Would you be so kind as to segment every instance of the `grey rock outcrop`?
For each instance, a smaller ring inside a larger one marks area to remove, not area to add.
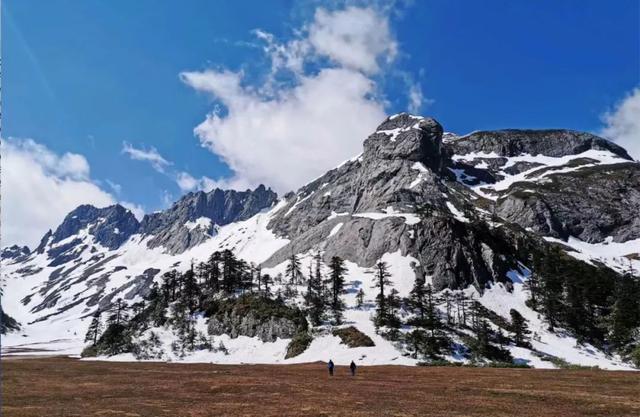
[[[278,338],[285,339],[291,339],[298,331],[298,325],[293,321],[283,317],[271,317],[266,320],[260,319],[252,312],[241,314],[235,311],[230,311],[223,315],[217,315],[210,318],[208,324],[208,333],[212,335],[219,335],[226,334],[233,338],[240,336],[257,337],[266,342],[275,342]]]
[[[634,163],[623,148],[591,134],[566,130],[509,130],[478,132],[460,138],[449,133],[446,143],[442,141],[442,128],[435,120],[403,114],[386,120],[365,140],[363,154],[330,171],[287,197],[287,204],[273,217],[269,226],[276,234],[290,239],[290,243],[275,253],[264,265],[273,266],[285,261],[290,254],[321,250],[326,261],[334,254],[369,268],[386,253],[398,252],[416,259],[415,273],[431,277],[436,289],[465,287],[472,284],[481,289],[489,283],[503,280],[508,271],[517,267],[517,248],[524,241],[535,241],[540,235],[566,238],[571,235],[590,242],[599,242],[611,235],[617,242],[639,237],[640,195],[639,164]],[[519,182],[497,195],[496,203],[480,197],[468,187],[461,187],[456,178],[467,186],[495,182],[507,175],[550,169],[532,161],[515,162],[505,167],[510,157],[526,154],[559,157],[579,154],[590,149],[608,151],[629,162],[593,167],[590,160],[570,160],[569,166],[585,168],[567,172],[550,173],[542,182]],[[470,153],[486,153],[494,156],[473,161],[475,166],[451,159],[453,155],[465,155]],[[499,230],[487,223],[490,218],[488,210],[492,210],[504,226]],[[429,214],[419,219],[415,213],[426,208]]]
[[[131,211],[118,204],[100,209],[90,205],[81,205],[67,215],[62,223],[51,236],[50,244],[55,244],[69,237],[76,235],[83,229],[87,229],[89,234],[95,237],[96,242],[112,250],[116,249],[132,235],[138,232],[140,225]]]
[[[13,318],[4,311],[0,303],[0,334],[3,335],[15,331],[19,331],[21,327],[19,323]]]
[[[154,236],[148,241],[148,246],[152,248],[162,246],[171,254],[180,253],[205,241],[215,233],[215,225],[221,226],[234,222],[248,219],[262,210],[271,206],[277,199],[276,193],[260,184],[255,190],[240,191],[215,189],[207,193],[202,191],[187,194],[170,208],[164,211],[146,215],[141,222],[141,233]],[[193,223],[202,218],[210,219],[201,224]]]
[[[591,149],[609,151],[625,159],[633,160],[623,148],[607,140],[588,133],[562,129],[532,130],[507,129],[494,131],[479,131],[447,142],[447,146],[454,154],[463,155],[474,152],[491,153],[493,152],[501,156],[509,157],[523,154],[540,155],[555,157],[578,154]]]
[[[8,247],[3,248],[0,252],[0,259],[9,259],[17,261],[21,260],[27,257],[31,252],[29,248],[26,246],[13,245]]]
[[[431,276],[436,288],[458,288],[473,284],[482,289],[490,281],[503,281],[507,270],[514,267],[516,263],[507,244],[498,244],[491,232],[480,228],[470,221],[474,216],[469,189],[459,186],[447,168],[453,163],[442,145],[442,128],[436,121],[403,114],[384,122],[364,143],[364,152],[360,157],[344,164],[300,189],[274,217],[269,225],[275,232],[292,240],[264,263],[268,267],[284,261],[291,252],[298,253],[313,250],[323,250],[325,261],[335,254],[369,268],[386,253],[400,251],[402,255],[414,257],[418,261],[414,267],[417,273]],[[471,219],[461,220],[453,216],[449,205],[453,205],[461,212],[468,212]],[[421,220],[414,212],[425,206],[430,213]],[[339,230],[334,229],[341,223]]]
[[[538,183],[522,182],[512,184],[505,197],[498,199],[497,210],[498,214],[505,219],[530,229],[544,236],[550,236],[564,239],[573,236],[590,243],[602,242],[610,236],[617,242],[640,238],[640,164],[631,163],[590,167],[566,173],[548,175],[545,182]]]

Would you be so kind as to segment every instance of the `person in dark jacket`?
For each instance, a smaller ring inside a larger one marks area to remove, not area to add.
[[[354,376],[355,376],[357,366],[356,365],[353,360],[352,362],[351,360],[350,367],[351,375]]]
[[[332,376],[333,376],[334,366],[334,364],[332,360],[329,360],[328,365],[329,375]]]

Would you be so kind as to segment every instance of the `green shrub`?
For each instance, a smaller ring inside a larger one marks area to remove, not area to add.
[[[417,363],[418,366],[433,367],[438,366],[455,367],[459,367],[466,366],[464,363],[460,362],[452,362],[442,359],[437,359],[439,360],[426,361],[422,361]]]
[[[559,357],[551,356],[545,356],[540,359],[551,362],[555,366],[560,369],[569,370],[597,370],[601,369],[597,366],[588,366],[573,364]]]
[[[629,358],[632,363],[635,367],[640,369],[640,346],[639,346],[634,349],[630,352]]]
[[[216,315],[226,315],[232,313],[241,316],[252,314],[259,322],[266,322],[273,318],[284,318],[292,321],[301,329],[307,329],[308,325],[304,314],[300,309],[287,306],[282,300],[268,298],[256,295],[246,295],[235,299],[215,300],[208,301],[205,306],[205,316],[210,317]]]
[[[533,367],[529,365],[524,363],[504,362],[491,362],[485,365],[486,367],[495,368],[516,368],[529,369]]]
[[[285,357],[285,359],[291,358],[299,355],[303,353],[308,347],[311,343],[313,339],[305,330],[304,332],[300,332],[295,335],[290,342],[287,347],[287,351]]]
[[[83,349],[81,353],[81,357],[85,358],[98,356],[98,352],[95,346],[96,345],[89,345]]]
[[[334,330],[332,335],[339,337],[344,344],[351,348],[360,347],[371,347],[375,346],[374,342],[370,337],[363,333],[353,326],[348,327]]]

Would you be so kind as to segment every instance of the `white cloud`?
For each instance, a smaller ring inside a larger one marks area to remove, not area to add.
[[[317,10],[313,21],[297,31],[295,39],[283,44],[277,43],[272,35],[262,31],[256,31],[257,37],[266,43],[265,52],[271,60],[271,75],[261,84],[250,85],[243,71],[213,70],[181,73],[181,79],[196,90],[211,94],[227,109],[224,113],[214,109],[195,130],[202,144],[221,157],[234,173],[232,177],[213,182],[240,189],[264,183],[282,193],[296,188],[361,151],[363,141],[385,117],[385,102],[379,93],[376,78],[397,55],[397,43],[391,32],[388,17],[372,8],[349,7],[338,11]],[[415,87],[410,98],[414,110],[424,100],[420,88]],[[291,76],[283,83],[273,85],[276,72],[288,72]],[[184,177],[182,183],[185,189],[203,181]],[[314,62],[314,70],[305,70],[305,62]]]
[[[140,221],[142,220],[145,214],[145,210],[143,206],[141,205],[130,202],[125,201],[121,201],[120,204],[125,208],[132,212],[132,213],[136,218],[139,222]]]
[[[175,164],[165,158],[154,147],[144,148],[136,148],[123,141],[123,148],[122,152],[128,154],[132,159],[149,162],[155,170],[173,180],[182,192],[187,192],[200,190],[208,192],[216,188],[229,188],[230,183],[225,180],[217,181],[205,176],[196,178],[187,172],[183,171],[179,171],[169,168]],[[220,81],[221,87],[220,91],[230,95],[234,89],[232,86],[233,82],[228,81],[232,78],[224,74],[216,79]],[[205,91],[212,86],[205,84],[204,80],[198,78],[193,81]],[[120,193],[121,189],[120,185],[107,180],[107,184],[113,189],[116,194]],[[163,195],[163,204],[167,205],[167,193]],[[137,206],[138,212],[143,209],[139,206]],[[232,185],[241,185],[235,183]]]
[[[122,186],[119,184],[107,179],[105,181],[107,184],[113,191],[116,195],[119,195],[122,191]]]
[[[284,92],[280,97],[272,99],[263,98],[245,89],[230,90],[218,84],[226,82],[216,72],[208,71],[201,73],[182,73],[183,80],[194,87],[206,84],[206,90],[215,94],[228,109],[226,117],[213,112],[194,130],[204,145],[223,158],[236,175],[228,182],[254,186],[263,183],[281,192],[288,191],[321,174],[327,169],[360,152],[363,140],[385,117],[383,104],[368,97],[375,93],[374,83],[361,73],[346,69],[323,69],[318,75],[302,78],[300,85]]]
[[[126,142],[123,142],[122,152],[128,155],[132,159],[136,160],[143,161],[150,163],[155,170],[159,172],[164,173],[166,169],[171,163],[162,157],[158,151],[153,146],[148,149],[140,148],[136,148],[132,145]]]
[[[216,188],[229,188],[226,183],[221,183],[206,176],[203,176],[199,178],[195,178],[190,174],[186,172],[179,172],[176,176],[175,180],[181,191],[186,192],[200,190],[208,192]]]
[[[102,207],[116,203],[113,197],[90,180],[90,169],[87,160],[81,155],[70,153],[59,155],[32,140],[21,140],[11,139],[2,141],[2,245],[20,244],[35,247],[45,232],[58,226],[69,211],[75,209],[78,205],[87,203]]]
[[[308,39],[319,55],[324,55],[343,67],[361,71],[368,74],[373,74],[380,70],[379,62],[380,58],[388,63],[394,60],[397,53],[397,43],[391,33],[388,18],[372,8],[349,7],[343,10],[329,11],[323,8],[316,10],[314,20],[310,26]]]
[[[421,109],[423,104],[424,98],[422,90],[419,84],[412,84],[409,86],[409,90],[408,99],[409,99],[408,108],[409,112],[413,114],[420,114]]]
[[[640,87],[637,87],[615,106],[614,110],[606,113],[602,118],[606,125],[600,133],[603,136],[614,141],[625,148],[634,159],[640,160]]]

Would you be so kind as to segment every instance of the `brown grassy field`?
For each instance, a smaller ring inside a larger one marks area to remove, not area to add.
[[[250,365],[230,366],[202,364],[125,363],[87,362],[64,358],[2,360],[2,416],[172,416],[496,416],[563,416],[640,416],[640,374],[632,372],[457,368],[436,367],[428,368],[391,366],[361,367],[356,378],[349,377],[347,368],[339,367],[334,377],[329,379],[323,363],[299,365]]]

